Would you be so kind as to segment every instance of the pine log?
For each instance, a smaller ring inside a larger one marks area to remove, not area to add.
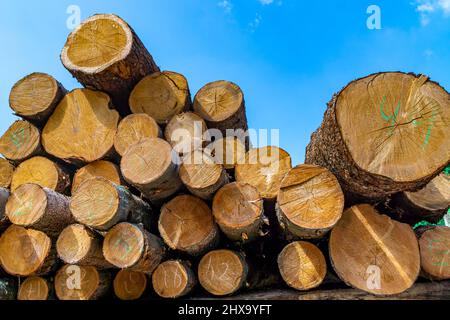
[[[19,187],[12,193],[7,202],[5,212],[9,219],[14,224],[26,227],[30,227],[36,230],[45,232],[48,236],[56,238],[65,227],[75,222],[73,217],[69,209],[69,198],[50,189],[41,187],[36,184],[24,184]]]
[[[32,73],[18,81],[13,87],[10,93],[9,100],[9,104],[12,110],[19,116],[41,127],[47,120],[67,92],[63,85],[57,81],[50,75],[43,73]]]
[[[41,156],[37,156],[24,161],[18,165],[12,176],[11,187],[11,191],[13,192],[22,185],[30,183],[54,190],[59,193],[65,193],[70,184],[70,176],[67,169],[53,161]]]
[[[171,145],[175,151],[182,155],[190,153],[203,148],[205,141],[205,135],[207,128],[203,119],[193,112],[187,112],[183,113],[180,113],[176,115],[170,120],[165,129],[165,138]]]
[[[71,193],[74,194],[79,186],[85,181],[95,177],[102,177],[118,185],[123,185],[122,177],[121,176],[119,167],[113,163],[103,160],[99,160],[90,163],[83,167],[77,170],[73,178],[72,187]]]
[[[279,191],[282,180],[292,167],[290,155],[282,149],[274,146],[269,146],[250,150],[246,153],[244,162],[236,165],[235,177],[237,182],[247,183],[257,188],[263,198],[269,200],[273,200],[276,198]]]
[[[55,291],[59,300],[97,300],[105,296],[109,292],[111,285],[111,274],[106,271],[98,271],[95,267],[91,266],[66,265],[59,269],[55,277]]]
[[[134,88],[130,95],[129,102],[132,113],[145,113],[155,119],[159,124],[164,125],[168,123],[174,116],[180,113],[190,111],[192,104],[188,83],[185,77],[181,74],[169,71],[156,72],[143,78]]]
[[[316,239],[322,237],[335,226],[341,217],[344,207],[344,196],[337,180],[328,170],[314,165],[299,165],[288,172],[282,181],[279,193],[277,199],[277,216],[281,226],[287,234],[288,238]]]
[[[110,109],[111,105],[109,96],[102,92],[95,91],[88,89],[76,89],[66,95],[57,107],[45,126],[42,133],[42,143],[46,151],[50,154],[67,162],[77,165],[107,157],[112,158],[115,156],[113,145],[119,119],[119,114],[114,110]]]
[[[450,95],[436,83],[431,81],[426,76],[394,72],[374,74],[352,82],[333,98],[329,104],[321,127],[312,135],[311,142],[306,151],[306,162],[328,168],[337,177],[348,197],[349,204],[364,199],[377,201],[397,192],[416,191],[423,187],[442,171],[449,164],[450,154],[450,133],[448,129],[450,121]]]
[[[194,256],[200,255],[216,246],[219,238],[219,230],[213,218],[211,210],[205,202],[198,198],[190,195],[180,195],[171,200],[162,207],[158,223],[158,228],[161,236],[166,244],[172,249]]]
[[[37,155],[43,154],[43,150],[40,142],[41,136],[38,128],[29,122],[24,120],[17,120],[7,130],[0,139],[0,153],[7,159],[11,161],[15,164],[17,164],[25,160]]]
[[[119,268],[127,268],[131,271],[143,272],[150,275],[161,262],[165,255],[165,248],[161,239],[154,235],[146,231],[140,226],[124,222],[113,227],[105,236],[103,247],[103,253],[107,261]]]
[[[73,195],[70,202],[70,210],[75,219],[80,223],[101,231],[107,231],[119,222],[128,221],[138,224],[141,223],[147,227],[152,215],[151,206],[141,199],[132,194],[126,187],[119,186],[104,178],[96,177],[85,181],[79,186]]]
[[[146,138],[156,138],[162,136],[162,132],[160,128],[154,119],[148,115],[143,113],[138,114],[133,114],[126,117],[120,121],[116,135],[114,141],[114,145],[115,149],[120,156],[123,156],[129,147],[137,143]]]
[[[51,239],[43,232],[31,229],[27,229],[16,225],[12,225],[0,236],[0,261],[3,268],[7,273],[16,276],[20,276],[43,275],[51,272],[57,260],[56,251],[52,246]]]
[[[48,300],[52,298],[53,290],[53,284],[43,277],[33,276],[27,278],[20,284],[17,297],[18,300],[22,300],[39,301]]]
[[[177,260],[170,260],[162,263],[158,266],[152,275],[152,282],[154,291],[162,298],[179,298],[190,294],[194,288],[197,282],[196,276],[188,262]]]
[[[137,188],[149,201],[159,201],[169,197],[178,191],[182,185],[179,175],[179,165],[180,161],[177,154],[167,142],[158,138],[148,138],[129,148],[122,158],[121,163],[121,172],[126,181]]]
[[[78,224],[72,224],[64,229],[59,236],[56,243],[56,250],[60,259],[67,264],[82,265],[88,265],[96,267],[99,270],[111,268],[114,267],[104,259],[102,249],[103,241],[102,237],[85,226]]]
[[[450,228],[442,226],[431,226],[423,229],[415,230],[419,239],[419,243],[421,260],[422,276],[423,276],[431,280],[450,280]]]
[[[197,150],[191,153],[190,153],[183,157],[183,163],[181,164],[179,174],[182,182],[192,194],[205,200],[211,200],[218,189],[229,182],[229,178],[223,166],[214,162],[212,158],[202,151]]]
[[[14,171],[14,167],[8,160],[1,158],[0,159],[0,188],[9,188],[11,183],[12,177]]]
[[[331,263],[339,278],[352,287],[377,295],[390,295],[399,294],[410,288],[416,280],[420,271],[420,258],[418,242],[412,229],[409,225],[392,220],[388,216],[379,214],[372,206],[366,204],[351,207],[344,212],[341,219],[331,232],[329,247]]]
[[[0,278],[0,301],[9,300],[16,300],[18,287],[17,289],[17,283],[16,279],[8,278]]]
[[[115,278],[113,283],[115,295],[121,300],[125,300],[127,301],[140,299],[146,290],[147,286],[147,274],[140,272],[131,271],[127,269],[123,269],[118,272]]]
[[[206,152],[211,155],[214,159],[216,163],[221,164],[228,170],[232,171],[234,173],[235,166],[240,163],[244,163],[245,157],[246,149],[244,141],[243,143],[239,138],[231,136],[215,140],[206,147]]]

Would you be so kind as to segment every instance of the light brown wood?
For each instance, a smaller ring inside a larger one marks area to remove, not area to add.
[[[432,227],[428,228],[419,235],[419,240],[422,274],[426,277],[432,280],[446,280],[450,279],[450,227],[438,226],[440,227]]]
[[[52,271],[57,259],[56,252],[52,246],[51,239],[43,232],[15,225],[11,225],[0,237],[0,260],[2,268],[8,273],[15,276],[44,275]]]
[[[123,185],[119,167],[113,163],[103,160],[99,160],[90,163],[87,165],[77,170],[73,178],[72,187],[72,194],[74,194],[77,188],[85,181],[92,178],[97,177],[102,177],[118,185]]]
[[[169,71],[156,72],[143,78],[134,88],[130,95],[129,102],[132,113],[145,113],[152,117],[161,125],[167,124],[173,117],[179,113],[188,111],[191,107],[191,98],[187,80],[182,74]]]
[[[158,223],[158,229],[165,243],[172,249],[194,256],[200,255],[208,250],[213,248],[217,243],[219,235],[219,231],[217,225],[215,224],[211,210],[204,201],[196,197],[189,195],[180,195],[171,200],[162,207]]]
[[[172,146],[174,150],[180,154],[187,154],[200,149],[204,146],[205,140],[205,133],[207,129],[206,125],[203,119],[193,112],[187,112],[183,113],[180,113],[174,116],[167,125],[165,129],[165,138]]]
[[[17,120],[7,130],[0,139],[0,153],[7,159],[15,163],[23,161],[34,156],[42,154],[43,152],[40,140],[41,139],[39,129],[29,122],[24,120]]]
[[[119,113],[111,108],[110,97],[102,92],[85,89],[76,89],[66,95],[50,117],[42,132],[42,143],[46,151],[50,154],[65,161],[76,164],[80,164],[114,156],[114,150],[113,145],[119,119]]]
[[[236,165],[236,169],[235,173],[236,181],[240,182],[247,183],[257,188],[261,195],[265,199],[276,199],[282,180],[292,167],[291,158],[287,152],[280,148],[271,146],[256,149],[252,149],[247,152],[243,163]]]
[[[140,190],[147,199],[151,201],[159,201],[169,197],[178,191],[182,185],[178,172],[180,160],[178,156],[167,142],[158,138],[148,138],[129,148],[122,158],[121,163],[121,172],[126,181]]]
[[[34,123],[40,124],[44,124],[64,96],[67,92],[63,85],[57,81],[50,75],[43,73],[32,73],[18,81],[13,87],[10,93],[9,100],[9,104],[11,108],[17,115]]]
[[[152,282],[154,291],[162,298],[179,298],[188,295],[193,289],[197,282],[196,277],[189,264],[186,262],[178,260],[170,260],[162,263],[158,266],[152,275]]]
[[[126,117],[120,121],[116,135],[114,141],[114,145],[115,149],[120,156],[123,156],[128,148],[146,138],[155,138],[163,136],[161,130],[156,122],[153,118],[148,115],[143,113],[133,114]]]
[[[23,300],[40,301],[49,299],[52,291],[51,285],[46,279],[41,277],[33,276],[34,277],[29,277],[24,280],[19,287],[17,299],[19,300]]]
[[[119,299],[128,301],[140,299],[144,293],[147,287],[147,274],[140,272],[131,271],[127,269],[123,269],[118,272],[115,278],[113,283],[114,289],[115,294]]]
[[[416,280],[420,271],[420,258],[418,242],[412,228],[408,225],[392,220],[388,216],[379,214],[372,206],[366,204],[351,207],[344,212],[341,219],[331,232],[329,243],[329,248],[332,265],[338,276],[349,285],[364,291],[377,295],[390,295],[399,294],[410,288]]]
[[[344,196],[337,180],[331,172],[324,168],[312,165],[299,165],[288,172],[282,181],[280,189],[277,198],[277,215],[280,225],[286,232],[288,237],[308,239],[314,239],[323,237],[329,231],[334,227],[341,217],[344,207]]]
[[[115,226],[109,230],[105,237],[103,245],[103,253],[107,261],[119,268],[127,268],[133,271],[143,272],[150,275],[160,263],[164,257],[165,253],[165,248],[161,239],[154,235],[146,231],[140,226],[124,222]]]
[[[233,182],[222,187],[216,194],[213,201],[212,210],[215,220],[221,229],[228,238],[234,241],[248,242],[256,239],[262,236],[262,228],[266,219],[263,214],[263,201],[257,189],[249,184],[237,182]]]
[[[229,137],[226,137],[216,140],[208,145],[206,148],[206,152],[211,155],[214,159],[216,163],[221,164],[228,170],[233,170],[238,163],[243,163],[245,160],[246,147],[244,142],[238,138],[233,136]]]
[[[248,275],[248,266],[243,256],[239,253],[229,250],[216,250],[210,252],[203,257],[200,262],[198,268],[198,276],[201,286],[210,293],[216,296],[221,296],[230,295],[234,293],[244,286]]]
[[[143,77],[159,70],[153,59],[131,27],[123,20],[116,15],[108,14],[99,14],[91,17],[82,22],[69,36],[62,50],[61,57],[62,63],[75,78],[86,87],[94,88],[107,93],[112,97],[114,104],[120,111],[123,116],[129,113],[128,98],[132,89]]]
[[[12,177],[14,171],[14,167],[8,160],[1,158],[0,159],[0,188],[9,188],[11,183]]]

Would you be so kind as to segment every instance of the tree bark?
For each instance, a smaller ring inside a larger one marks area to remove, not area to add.
[[[123,185],[124,182],[121,176],[119,167],[113,163],[108,161],[101,160],[92,162],[81,168],[77,170],[73,178],[72,187],[71,193],[74,194],[79,186],[85,181],[95,177],[102,177],[118,185]]]
[[[17,289],[17,280],[12,278],[0,278],[0,301],[9,300],[16,300],[18,287]]]
[[[8,227],[9,221],[5,213],[6,204],[10,195],[9,190],[4,188],[0,188],[0,234]]]
[[[127,301],[140,299],[145,292],[147,288],[147,275],[141,272],[131,271],[127,269],[123,269],[118,272],[115,278],[113,283],[115,295],[121,300],[125,300]]]
[[[420,252],[421,260],[422,276],[431,280],[450,280],[450,228],[441,226],[437,227],[432,226],[430,227],[420,228],[416,230],[419,241]]]
[[[11,183],[12,177],[14,171],[14,167],[8,160],[1,158],[0,159],[0,188],[9,188]]]
[[[152,275],[152,282],[154,291],[162,298],[179,298],[187,295],[191,293],[197,283],[196,275],[191,268],[190,263],[178,260],[170,260],[162,263],[158,266]]]

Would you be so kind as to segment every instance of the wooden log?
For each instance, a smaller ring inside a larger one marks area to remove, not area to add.
[[[282,250],[277,259],[280,273],[287,285],[297,290],[309,290],[317,287],[322,283],[325,278],[327,271],[326,261],[324,256],[318,247],[310,243],[302,241],[298,241],[289,244]]]
[[[431,280],[450,280],[450,228],[442,226],[430,226],[432,227],[419,228],[416,232],[419,239],[419,243],[421,260],[422,276],[423,276]]]
[[[17,297],[18,300],[22,300],[39,301],[48,300],[53,298],[53,284],[43,277],[33,276],[27,278],[20,284]]]
[[[15,164],[37,155],[44,153],[40,141],[41,137],[38,128],[29,122],[24,120],[17,120],[7,130],[0,139],[0,153],[7,159],[11,161]]]
[[[154,291],[162,298],[179,298],[190,294],[194,288],[197,282],[195,274],[191,268],[190,264],[184,261],[176,260],[170,260],[162,263],[158,266],[152,275],[152,282]]]
[[[11,183],[12,177],[14,171],[14,167],[8,160],[1,158],[0,159],[0,188],[9,188]]]
[[[219,230],[213,218],[211,210],[205,202],[198,198],[190,195],[180,195],[171,200],[162,207],[158,223],[158,228],[161,236],[166,244],[172,249],[194,256],[200,255],[213,248],[218,244],[219,234]]]
[[[13,87],[10,93],[9,100],[9,105],[15,114],[39,126],[44,124],[67,92],[63,85],[57,81],[50,75],[43,73],[32,73],[18,81]]]
[[[171,145],[175,151],[182,155],[190,153],[203,148],[205,141],[205,133],[207,129],[206,124],[203,119],[193,112],[186,112],[184,113],[180,113],[176,115],[170,120],[165,129],[165,138]]]
[[[66,95],[50,117],[42,132],[42,143],[46,151],[50,154],[67,162],[78,165],[97,160],[107,157],[114,158],[114,150],[113,145],[119,119],[119,114],[114,110],[110,109],[111,105],[109,96],[102,92],[95,91],[88,89],[76,89]]]
[[[189,111],[192,106],[191,97],[187,80],[184,76],[178,73],[169,71],[156,72],[143,78],[134,88],[130,95],[129,102],[130,108],[133,113],[145,113],[153,118],[161,125],[165,125],[176,115],[180,113]]]
[[[321,127],[313,134],[306,153],[306,162],[328,168],[339,180],[350,201],[355,202],[362,199],[381,200],[394,193],[406,191],[416,191],[423,187],[443,170],[450,161],[450,143],[448,125],[450,114],[450,96],[443,88],[423,75],[406,74],[397,72],[374,74],[352,82],[333,98],[329,104]]]
[[[236,165],[235,177],[237,182],[247,183],[257,188],[263,198],[269,200],[273,200],[276,198],[279,191],[282,180],[292,167],[291,158],[287,152],[280,148],[271,146],[249,150],[246,154],[243,163]]]
[[[333,174],[326,169],[313,165],[299,165],[288,172],[282,181],[280,189],[277,198],[276,210],[278,219],[281,226],[287,234],[287,238],[317,239],[322,237],[334,227],[341,217],[344,207],[344,196],[340,186]]]
[[[13,192],[22,185],[30,183],[54,190],[59,193],[65,193],[70,184],[70,176],[68,170],[64,167],[49,159],[40,156],[36,156],[25,161],[18,165],[12,176],[11,187],[11,191]]]
[[[409,225],[392,220],[388,216],[379,214],[372,206],[365,204],[351,207],[344,212],[341,219],[331,232],[329,247],[331,263],[339,278],[352,287],[377,295],[390,295],[399,294],[410,288],[416,280],[420,271],[420,258],[418,242],[412,229]]]
[[[56,273],[55,280],[55,291],[59,300],[97,300],[106,296],[110,290],[111,284],[111,274],[106,271],[98,271],[94,266],[89,266],[65,265]]]
[[[0,278],[0,301],[9,300],[16,300],[18,287],[17,289],[17,283],[16,279],[8,278]]]
[[[120,156],[123,156],[128,148],[146,138],[157,138],[162,136],[162,132],[160,128],[154,119],[148,115],[143,113],[138,114],[133,114],[126,117],[120,122],[118,128],[114,141],[114,145],[115,149]]]
[[[118,16],[110,14],[97,14],[83,21],[69,36],[62,50],[61,59],[64,66],[76,79],[86,87],[93,88],[108,93],[112,98],[116,106],[122,115],[129,114],[128,98],[135,85],[145,76],[159,70],[152,57],[131,27]]]
[[[69,209],[69,198],[50,189],[41,187],[36,184],[24,184],[19,187],[12,193],[7,202],[5,212],[9,219],[14,224],[31,228],[45,232],[48,236],[56,238],[65,227],[75,222],[73,217]]]
[[[147,274],[140,272],[131,271],[127,269],[123,269],[118,272],[114,280],[113,284],[115,295],[121,300],[129,301],[130,300],[136,300],[140,299],[146,290],[147,286]]]
[[[263,201],[257,189],[249,184],[234,182],[223,186],[216,194],[213,201],[212,210],[215,220],[224,234],[233,241],[248,242],[252,241],[262,236],[263,232],[262,228],[267,222],[266,218],[263,213]]]
[[[88,265],[96,267],[99,270],[113,268],[113,266],[105,260],[102,250],[103,242],[103,238],[98,234],[94,232],[90,229],[80,224],[72,224],[64,229],[59,236],[56,243],[56,248],[58,256],[61,260],[67,264],[80,265]]]
[[[20,276],[43,275],[51,272],[57,260],[56,253],[52,245],[51,240],[46,234],[40,231],[29,229],[16,225],[12,225],[0,236],[0,261],[3,268],[7,273],[16,276]]]
[[[148,226],[152,213],[150,205],[141,199],[135,196],[125,187],[116,185],[107,179],[99,177],[95,177],[85,181],[79,186],[73,195],[70,202],[70,210],[75,219],[80,223],[101,231],[107,231],[119,222],[128,221],[138,224],[140,223]]]
[[[190,153],[183,157],[183,163],[181,164],[179,174],[182,182],[192,194],[205,200],[211,200],[218,189],[219,189],[224,185],[229,182],[229,178],[223,166],[214,162],[212,158],[202,151],[197,150],[191,153]]]
[[[6,204],[10,195],[10,194],[9,190],[4,188],[0,187],[0,234],[8,226],[9,222],[9,221],[5,213]]]
[[[239,163],[243,163],[245,159],[246,148],[244,142],[238,138],[232,136],[230,137],[226,137],[216,140],[208,145],[206,148],[206,152],[211,155],[214,159],[216,163],[221,164],[228,170],[234,173],[235,166]]]
[[[127,268],[133,271],[142,272],[150,275],[160,263],[164,257],[165,253],[165,248],[160,238],[146,231],[140,226],[124,222],[113,227],[105,236],[103,247],[103,253],[107,261],[119,268]]]
[[[85,181],[95,177],[102,177],[118,185],[124,185],[122,178],[120,174],[120,170],[118,166],[111,162],[103,160],[99,160],[90,163],[83,167],[77,170],[73,178],[72,187],[71,193],[74,194],[79,186]]]
[[[180,161],[176,153],[166,141],[158,138],[148,138],[129,148],[122,158],[121,163],[121,172],[126,181],[137,188],[149,201],[159,201],[169,197],[178,191],[182,185],[179,175],[179,165]]]

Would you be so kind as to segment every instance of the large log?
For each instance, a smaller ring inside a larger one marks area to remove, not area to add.
[[[48,300],[53,298],[53,284],[48,280],[42,277],[33,276],[27,278],[20,284],[17,297],[18,300],[26,300],[35,301]]]
[[[95,177],[102,177],[118,185],[122,185],[123,183],[120,173],[119,167],[113,163],[103,160],[99,160],[90,163],[83,167],[77,170],[73,178],[72,185],[71,193],[74,194],[78,187],[85,181]]]
[[[176,115],[170,120],[166,127],[164,132],[165,138],[172,146],[175,151],[182,155],[190,153],[196,150],[202,149],[205,143],[206,137],[205,133],[207,129],[206,124],[203,119],[193,112],[184,112]]]
[[[449,164],[450,154],[450,133],[448,124],[450,120],[450,95],[436,83],[429,80],[426,76],[395,72],[374,74],[352,82],[336,95],[328,105],[322,125],[311,137],[311,142],[306,151],[306,162],[328,168],[339,180],[351,203],[362,199],[380,200],[394,193],[406,191],[416,191],[423,187],[443,170]]]
[[[168,123],[178,113],[190,111],[191,107],[191,97],[187,80],[182,74],[169,71],[156,72],[143,78],[134,88],[130,95],[129,102],[132,113],[145,113],[155,119],[159,124],[164,125]]]
[[[210,143],[204,150],[213,157],[216,163],[221,164],[234,175],[234,171],[235,167],[238,163],[242,163],[245,159],[246,148],[244,142],[237,137],[231,136],[215,140],[215,141]]]
[[[10,278],[0,278],[0,301],[5,300],[16,300],[18,288],[17,287],[17,283],[16,279]]]
[[[430,226],[432,227],[419,228],[416,232],[419,239],[419,243],[421,260],[422,276],[432,280],[446,280],[450,279],[450,228],[442,226]]]
[[[17,120],[7,130],[0,139],[0,153],[7,159],[16,164],[27,159],[37,155],[43,154],[43,150],[40,142],[41,136],[38,128],[29,122],[24,120]]]
[[[129,113],[128,99],[131,91],[143,77],[159,70],[152,57],[131,27],[119,17],[111,14],[99,14],[91,17],[81,23],[69,36],[62,50],[61,57],[62,63],[75,78],[86,87],[93,88],[107,93],[112,97],[114,104],[120,111],[122,115]]]
[[[111,105],[109,96],[102,92],[95,91],[88,89],[76,89],[66,95],[50,117],[42,132],[42,143],[46,151],[50,154],[67,162],[78,165],[108,157],[112,158],[115,154],[113,145],[119,119],[119,115],[116,110],[111,109]]]
[[[63,85],[57,81],[50,75],[43,73],[32,73],[18,81],[13,87],[10,93],[9,100],[9,105],[15,114],[37,125],[43,125],[50,116],[58,104],[67,92]]]
[[[340,279],[351,286],[376,295],[390,295],[399,294],[410,288],[416,280],[420,271],[420,258],[418,242],[412,228],[408,225],[392,220],[388,216],[379,214],[372,206],[365,204],[351,207],[344,212],[342,218],[332,230],[329,242],[330,259],[333,267]]]
[[[147,286],[147,276],[145,273],[133,271],[127,269],[123,269],[118,272],[114,280],[113,285],[115,294],[119,299],[128,301],[131,300],[136,300],[142,297],[146,290]]]
[[[1,158],[0,159],[0,188],[9,188],[11,183],[14,167],[8,160]]]
[[[194,288],[197,282],[195,274],[191,268],[190,264],[184,261],[176,260],[170,260],[162,263],[158,266],[152,275],[152,283],[154,291],[162,298],[179,298],[188,295]]]

